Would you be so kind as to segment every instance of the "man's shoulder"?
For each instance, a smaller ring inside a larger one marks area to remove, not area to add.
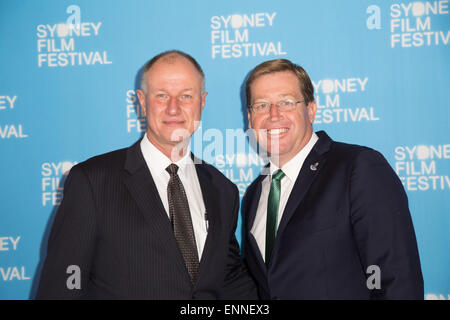
[[[313,148],[321,154],[324,153],[329,157],[342,161],[352,161],[356,159],[358,160],[361,158],[370,158],[372,157],[376,159],[384,158],[381,153],[369,147],[361,145],[346,142],[342,142],[333,140],[327,135],[325,131],[320,131],[316,134],[320,137],[316,144]]]
[[[355,163],[361,162],[370,163],[382,163],[380,162],[386,163],[384,156],[378,151],[369,147],[356,144],[335,141],[330,139],[330,146],[325,155],[327,158],[331,159],[335,163],[339,163],[347,165],[351,165]],[[255,189],[264,179],[268,175],[260,174],[247,188],[246,192],[244,197],[249,193]]]
[[[128,148],[124,148],[94,156],[76,165],[80,169],[82,169],[85,173],[106,172],[112,172],[120,170],[123,170],[125,163]]]
[[[353,156],[361,152],[367,152],[376,151],[366,146],[356,144],[346,143],[347,142],[332,141],[330,149],[330,152],[349,157]]]
[[[382,154],[378,151],[372,148],[365,146],[360,145],[341,142],[333,141],[331,145],[330,152],[333,158],[339,160],[348,161],[352,163],[359,162],[366,162],[370,163],[379,162],[386,162],[386,160]]]

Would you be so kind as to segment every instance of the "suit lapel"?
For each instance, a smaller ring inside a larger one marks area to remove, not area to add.
[[[272,255],[272,258],[269,267],[276,258],[276,254],[279,246],[279,240],[293,215],[303,200],[313,182],[319,174],[326,162],[326,153],[330,148],[332,141],[325,132],[320,131],[317,133],[319,139],[305,160],[300,171],[290,195],[282,216],[278,229]]]
[[[142,154],[139,141],[127,150],[127,157],[125,165],[125,170],[131,174],[123,181],[137,204],[146,222],[151,226],[156,229],[161,236],[167,237],[168,254],[173,255],[178,267],[186,273],[186,277],[189,278],[189,276],[174,236],[170,221],[164,207],[153,179]]]
[[[200,263],[198,278],[199,281],[203,274],[209,270],[208,266],[213,255],[210,253],[214,252],[214,246],[217,241],[219,234],[221,222],[220,215],[219,199],[220,195],[218,188],[212,180],[212,176],[208,171],[205,164],[200,160],[194,157],[195,166],[201,189],[206,212],[208,219],[208,232]]]
[[[257,179],[254,184],[254,188],[246,195],[248,198],[247,203],[249,203],[249,206],[245,213],[247,215],[246,222],[246,226],[248,231],[250,231],[253,225],[254,221],[256,217],[257,210],[262,189],[262,182],[266,176],[264,175],[260,175]]]
[[[318,175],[326,160],[319,154],[315,150],[311,150],[310,154],[306,159],[301,169],[290,195],[282,216],[277,233],[277,236],[283,232],[287,224],[292,216],[295,212],[297,207],[299,206],[310,187],[312,183]],[[314,166],[315,163],[319,163],[317,167]],[[313,165],[315,169],[311,169]]]
[[[144,215],[145,220],[152,226],[155,222],[159,222],[166,227],[170,228],[170,222],[167,215],[155,184],[141,152],[139,142],[128,149],[127,158],[125,168],[131,175],[124,181],[130,193]]]
[[[250,206],[247,208],[242,208],[246,211],[243,213],[247,216],[245,220],[246,226],[246,230],[248,242],[246,245],[251,247],[251,253],[253,254],[255,261],[259,267],[260,271],[265,275],[267,270],[262,256],[255,238],[251,232],[251,230],[255,220],[260,197],[262,189],[262,182],[267,175],[260,175],[254,183],[253,187],[246,195],[246,202]]]

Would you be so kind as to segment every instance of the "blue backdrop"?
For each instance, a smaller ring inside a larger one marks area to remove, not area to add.
[[[168,1],[129,0],[125,1],[50,0],[26,1],[1,0],[0,8],[0,299],[27,299],[34,294],[52,220],[61,200],[64,178],[73,165],[95,155],[128,146],[140,138],[145,130],[145,119],[141,117],[135,94],[141,69],[147,60],[159,52],[171,49],[183,50],[195,57],[204,69],[208,94],[201,127],[193,138],[193,153],[212,163],[237,185],[242,196],[246,188],[258,174],[262,164],[246,139],[247,122],[243,104],[243,81],[250,70],[262,61],[277,58],[287,58],[303,66],[313,79],[318,110],[314,130],[325,130],[335,140],[369,146],[383,153],[403,182],[408,195],[421,258],[427,299],[450,299],[450,137],[449,133],[450,51],[450,5],[448,0],[428,1],[323,0],[311,1]]]

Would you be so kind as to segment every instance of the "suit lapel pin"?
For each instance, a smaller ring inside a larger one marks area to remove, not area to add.
[[[316,171],[319,163],[317,162],[315,163],[310,166],[310,170],[315,171]]]

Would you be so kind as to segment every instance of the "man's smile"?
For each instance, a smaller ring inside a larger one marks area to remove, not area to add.
[[[268,135],[271,136],[281,136],[285,133],[289,131],[289,128],[273,128],[271,129],[267,129],[265,130]]]

